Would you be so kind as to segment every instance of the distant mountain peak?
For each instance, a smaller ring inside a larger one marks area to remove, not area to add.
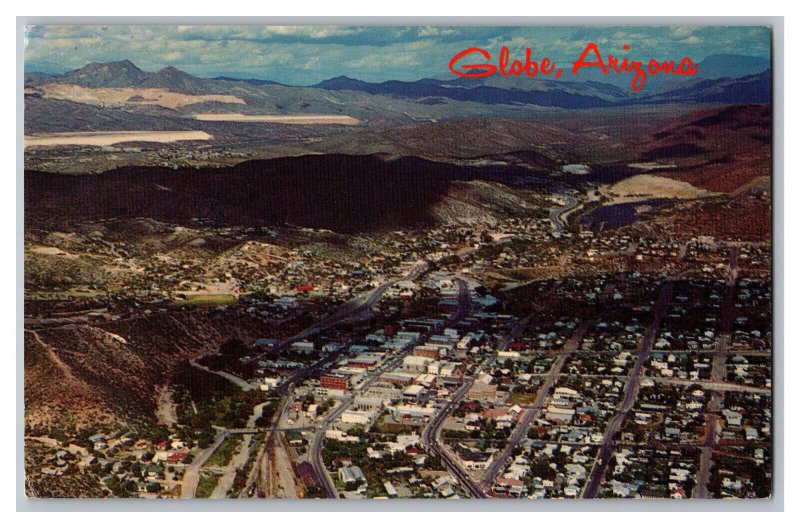
[[[165,67],[161,69],[156,73],[166,75],[172,75],[189,76],[191,75],[175,67],[170,65]]]
[[[113,65],[117,65],[122,67],[129,68],[139,71],[143,71],[128,59],[124,59],[119,61],[113,61],[106,64]]]
[[[90,87],[114,87],[133,86],[138,84],[147,78],[148,74],[137,67],[130,60],[125,60],[108,62],[104,63],[92,62],[78,69],[67,72],[60,78],[65,82]]]
[[[342,75],[325,80],[313,86],[315,87],[325,89],[333,89],[338,90],[349,89],[356,90],[360,88],[369,86],[372,84],[363,81],[345,76]]]

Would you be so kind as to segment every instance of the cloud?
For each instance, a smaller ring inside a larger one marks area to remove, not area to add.
[[[630,44],[628,56],[636,58],[664,58],[689,56],[696,61],[716,53],[736,53],[768,57],[770,49],[770,29],[761,27],[707,27],[685,26],[670,27],[616,26],[572,27],[406,26],[111,26],[64,25],[60,26],[32,26],[25,30],[25,69],[58,73],[81,67],[87,63],[128,59],[144,70],[153,71],[171,65],[199,76],[231,75],[270,79],[291,84],[313,84],[327,78],[344,75],[370,81],[393,79],[407,80],[448,75],[447,65],[452,56],[468,47],[482,47],[494,55],[506,44],[516,55],[529,46],[537,56],[547,56],[559,62],[573,61],[589,41],[598,42],[603,54],[624,55],[622,44]]]

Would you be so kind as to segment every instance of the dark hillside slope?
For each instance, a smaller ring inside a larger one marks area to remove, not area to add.
[[[365,232],[430,225],[434,223],[433,207],[446,196],[451,181],[480,179],[497,181],[512,185],[531,184],[531,172],[511,167],[465,167],[410,157],[387,160],[384,156],[315,155],[246,162],[233,167],[209,169],[177,169],[129,167],[91,175],[65,175],[28,171],[25,176],[25,212],[27,225],[51,228],[78,221],[105,218],[130,218],[145,217],[172,223],[185,223],[194,218],[206,218],[225,225],[264,225],[284,223],[343,232]]]

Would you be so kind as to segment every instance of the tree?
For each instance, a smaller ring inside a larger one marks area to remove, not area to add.
[[[249,349],[239,338],[233,338],[221,344],[219,348],[219,353],[224,356],[237,357],[241,357],[246,355],[249,353]]]

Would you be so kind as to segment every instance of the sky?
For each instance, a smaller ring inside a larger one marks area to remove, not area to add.
[[[25,71],[60,73],[81,67],[90,62],[106,62],[128,59],[145,71],[156,71],[168,65],[201,77],[227,76],[270,80],[293,85],[308,85],[341,75],[371,82],[393,79],[410,81],[428,77],[445,78],[450,75],[447,64],[455,54],[469,47],[483,48],[495,57],[503,45],[508,46],[514,58],[524,59],[524,48],[530,47],[535,58],[548,57],[564,68],[569,68],[590,41],[597,43],[601,53],[638,60],[691,58],[695,62],[716,54],[740,54],[770,59],[770,32],[768,27],[638,26],[617,27],[603,26],[581,27],[367,26],[86,26],[51,25],[29,27],[25,34]],[[631,46],[626,53],[623,44]]]

